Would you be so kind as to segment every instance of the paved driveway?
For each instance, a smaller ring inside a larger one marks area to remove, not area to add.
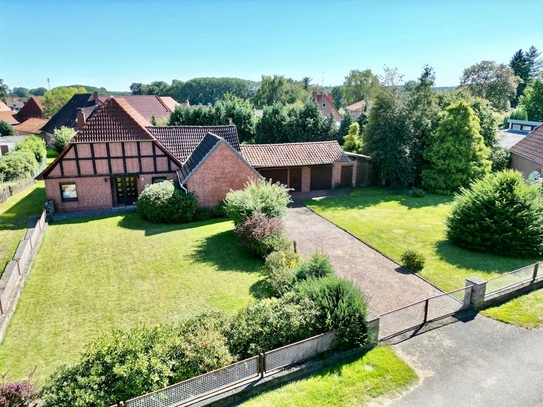
[[[463,322],[454,323],[414,337],[393,347],[402,358],[417,370],[422,380],[421,384],[399,399],[384,404],[389,407],[427,406],[438,407],[468,406],[473,407],[502,407],[517,406],[528,407],[543,406],[542,382],[543,378],[543,330],[531,331],[498,322],[478,314],[474,319]]]
[[[289,209],[285,218],[286,231],[290,238],[296,242],[298,254],[308,259],[315,250],[321,251],[329,256],[339,275],[354,282],[365,294],[369,300],[369,307],[371,311],[377,314],[392,310],[439,293],[440,291],[413,273],[407,271],[386,257],[371,248],[353,236],[298,203],[295,197],[295,204]]]

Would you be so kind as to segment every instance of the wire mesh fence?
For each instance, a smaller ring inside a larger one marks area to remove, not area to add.
[[[451,315],[462,310],[466,309],[470,306],[470,302],[472,286],[467,286],[462,288],[434,296],[382,314],[380,315],[379,334],[379,340],[385,340],[419,327],[429,322]]]
[[[543,278],[543,273],[541,273],[539,269],[540,263],[535,263],[491,279],[487,280],[486,289],[486,294],[495,293],[499,291],[524,282],[531,281],[535,281]]]

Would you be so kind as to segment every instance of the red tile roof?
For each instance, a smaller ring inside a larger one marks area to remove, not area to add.
[[[28,99],[23,107],[19,111],[17,114],[18,118],[24,121],[25,120],[32,117],[41,118],[43,115],[43,110],[44,110],[43,106],[38,98],[34,96]]]
[[[366,102],[365,100],[361,100],[359,101],[354,103],[346,107],[345,106],[345,110],[353,111],[357,110],[361,110],[366,104]]]
[[[226,140],[236,151],[240,151],[239,139],[238,137],[236,125],[223,125],[221,126],[179,126],[157,127],[147,127],[147,129],[162,145],[182,162],[185,162],[189,156],[196,148],[204,138],[207,133],[212,133]]]
[[[125,100],[142,116],[149,122],[150,122],[153,115],[158,119],[169,116],[169,115],[175,108],[178,104],[175,100],[170,97],[164,97],[152,95],[127,95],[122,97]],[[116,99],[120,99],[120,96]]]
[[[349,162],[350,160],[336,141],[322,141],[318,142],[308,142],[294,143],[241,145],[241,154],[254,168],[280,167],[300,166],[330,164],[340,162]]]
[[[543,124],[537,127],[530,133],[521,140],[512,146],[510,150],[511,152],[543,166]]]
[[[0,100],[0,113],[1,111],[5,111],[12,112],[13,113],[9,106]]]
[[[15,125],[19,124],[19,121],[13,116],[17,113],[9,109],[9,111],[0,111],[0,120],[2,120],[8,123],[8,124]]]
[[[41,132],[41,128],[47,123],[48,119],[38,118],[30,118],[19,125],[14,126],[15,133],[38,134]]]
[[[71,143],[106,142],[126,141],[149,140],[154,140],[154,138],[145,127],[151,124],[137,112],[127,101],[122,98],[109,98],[94,114],[84,127],[77,134]]]

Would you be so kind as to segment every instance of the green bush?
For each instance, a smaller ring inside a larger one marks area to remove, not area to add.
[[[265,263],[263,270],[266,277],[266,281],[270,289],[271,294],[278,297],[283,295],[292,289],[292,286],[295,280],[296,267],[300,261],[299,256],[291,249],[287,250],[275,251],[266,256]]]
[[[3,120],[0,120],[0,135],[3,136],[11,136],[15,135],[14,127],[7,122]]]
[[[212,215],[212,210],[206,207],[197,207],[193,217],[193,220],[197,221],[201,221],[210,219]]]
[[[426,196],[426,192],[422,189],[418,188],[413,188],[408,191],[408,195],[411,197],[418,198],[422,198]]]
[[[279,218],[269,218],[263,214],[255,213],[245,219],[235,227],[235,233],[240,244],[253,255],[264,258],[273,251],[287,250],[291,244],[283,234],[283,224]]]
[[[312,255],[309,261],[301,262],[297,268],[296,273],[296,280],[303,280],[311,278],[321,278],[329,276],[334,275],[335,272],[333,267],[328,256],[316,250]]]
[[[243,190],[231,191],[227,194],[225,199],[227,215],[233,219],[235,225],[240,224],[243,220],[257,213],[262,214],[270,218],[279,217],[285,214],[288,205],[291,201],[290,196],[286,187],[278,183],[274,184],[270,181],[260,180],[256,181],[250,180]]]
[[[35,403],[38,393],[38,389],[27,380],[26,381],[5,384],[0,387],[0,406],[7,407],[29,407],[38,405]]]
[[[401,256],[401,262],[402,266],[414,272],[419,272],[424,268],[425,262],[425,258],[423,254],[419,252],[412,250],[406,250]]]
[[[480,180],[473,183],[468,190],[463,188],[454,200],[451,214],[447,220],[447,236],[454,245],[474,251],[517,257],[530,257],[543,255],[543,199],[537,186],[528,185],[518,171],[506,171],[499,173],[493,173]]]
[[[318,333],[314,329],[318,327],[317,314],[314,305],[310,300],[301,298],[291,293],[289,293],[279,299],[275,298],[261,300],[240,310],[232,321],[231,327],[227,335],[229,340],[230,352],[239,359],[243,359],[301,340],[308,338]]]
[[[176,325],[172,324],[136,328],[126,332],[117,329],[111,334],[103,336],[86,347],[78,363],[69,367],[60,367],[47,381],[40,394],[44,407],[70,406],[75,407],[97,407],[108,406],[162,388],[166,386],[227,365],[233,360],[228,350],[225,334],[229,319],[225,314],[205,314]]]
[[[32,152],[34,154],[36,162],[41,165],[41,163],[45,161],[47,154],[45,141],[38,136],[34,135],[31,135],[22,141],[21,141],[16,144],[16,150],[24,150]]]
[[[3,155],[0,159],[0,173],[4,180],[5,181],[12,181],[32,176],[39,169],[39,165],[36,161],[33,152],[26,150],[15,150]]]
[[[214,218],[227,218],[228,216],[226,208],[226,203],[223,201],[221,201],[221,203],[214,207],[212,211],[212,214]]]
[[[196,203],[196,199],[192,193],[187,194],[183,191],[175,186],[173,181],[164,181],[154,184],[150,184],[145,187],[138,199],[136,205],[143,218],[159,223],[180,223],[192,221],[197,209]]]
[[[75,135],[76,133],[74,129],[67,127],[63,126],[54,130],[54,136],[53,147],[57,152],[61,152],[68,144]]]
[[[313,303],[319,313],[317,332],[322,333],[338,329],[339,331],[336,345],[341,348],[366,345],[368,338],[366,320],[366,302],[359,289],[350,282],[334,276],[330,276],[320,279],[310,279],[300,282],[294,286],[294,292]]]

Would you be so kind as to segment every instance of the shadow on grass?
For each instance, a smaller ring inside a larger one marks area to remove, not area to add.
[[[395,202],[410,209],[415,209],[427,207],[433,207],[452,202],[453,197],[440,195],[428,194],[424,197],[420,198],[411,197],[403,191],[382,187],[365,187],[353,189],[348,196],[336,198],[328,198],[320,200],[312,200],[304,202],[308,206],[316,206],[325,209],[361,209],[377,205],[382,203]]]
[[[117,225],[123,228],[133,230],[140,230],[144,231],[146,236],[149,236],[181,230],[186,230],[203,226],[204,225],[211,225],[224,222],[228,222],[229,220],[224,218],[212,219],[204,221],[198,221],[180,224],[176,223],[170,224],[155,223],[143,219],[139,213],[132,213],[124,215]]]
[[[522,258],[516,258],[506,257],[483,253],[474,252],[454,246],[449,240],[443,240],[436,243],[436,252],[440,258],[450,264],[463,268],[486,273],[495,273],[493,272],[504,273],[509,272],[538,261],[538,259]]]
[[[0,213],[0,230],[14,230],[23,229],[28,227],[28,217],[34,215],[39,215],[42,210],[42,206],[45,201],[45,187],[36,187],[33,191],[29,193],[23,198],[16,202]],[[9,206],[9,200],[2,205]]]
[[[218,233],[201,240],[198,245],[190,256],[193,261],[198,262],[212,264],[219,270],[224,271],[229,271],[233,270],[247,272],[260,272],[264,262],[260,259],[249,256],[237,242],[233,230],[230,230]]]

